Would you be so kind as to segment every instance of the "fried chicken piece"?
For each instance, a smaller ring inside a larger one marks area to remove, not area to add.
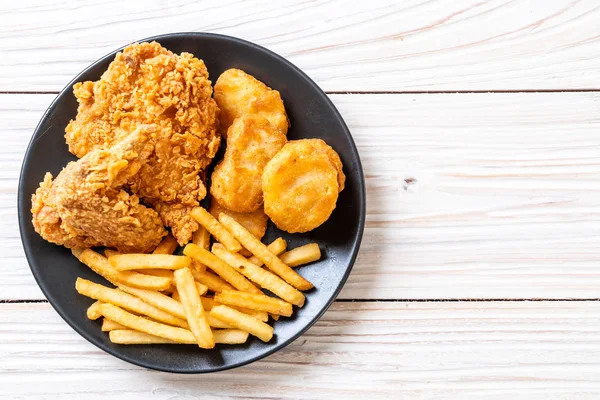
[[[210,192],[222,206],[230,210],[242,213],[250,213],[257,210],[262,209],[263,199],[261,179],[265,166],[271,159],[287,142],[286,136],[275,127],[265,118],[259,115],[248,114],[236,119],[228,130],[226,151],[223,160],[216,166],[212,175],[212,183]]]
[[[289,127],[289,123],[282,99],[279,92],[270,88],[263,83],[252,76],[239,69],[230,69],[222,73],[215,84],[214,92],[214,97],[220,109],[220,129],[223,136],[226,137],[228,129],[232,124],[235,119],[247,114],[251,114],[260,115],[268,119],[282,134],[286,135]]]
[[[342,165],[338,155],[333,149],[320,139],[302,139],[288,142],[269,162],[265,168],[262,177],[262,186],[264,198],[264,208],[265,212],[278,228],[290,233],[305,232],[315,229],[328,219],[335,208],[339,193],[343,186],[345,180],[341,171]]]
[[[159,140],[154,151],[137,174],[129,179],[128,184],[131,190],[158,211],[165,225],[169,226],[180,244],[186,244],[199,225],[188,214],[206,195],[206,189],[199,174],[210,164],[220,145],[220,136],[217,131],[218,125],[218,107],[212,97],[212,88],[204,62],[187,53],[176,55],[155,42],[132,44],[117,55],[99,81],[78,83],[73,88],[79,104],[77,117],[67,125],[65,137],[70,151],[80,158],[94,149],[106,149],[130,133],[140,124],[156,124],[164,134]]]
[[[71,248],[101,246],[115,248],[122,252],[150,252],[167,233],[157,212],[140,204],[138,196],[129,194],[121,188],[130,178],[138,173],[147,159],[154,151],[157,130],[155,126],[142,125],[130,135],[107,150],[93,150],[78,161],[69,163],[53,181],[51,175],[47,174],[44,181],[33,196],[32,201],[33,224],[37,232],[48,241]]]

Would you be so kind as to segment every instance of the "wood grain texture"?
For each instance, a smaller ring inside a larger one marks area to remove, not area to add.
[[[107,53],[129,42],[167,32],[202,31],[232,35],[258,43],[284,56],[301,68],[327,91],[418,91],[511,90],[599,88],[600,76],[597,60],[600,55],[600,7],[595,0],[523,1],[498,0],[434,1],[303,1],[285,2],[277,6],[271,1],[213,1],[181,0],[165,2],[141,0],[130,1],[54,2],[28,0],[17,2],[4,1],[0,5],[0,55],[0,91],[59,91],[82,69]]]
[[[537,302],[437,303],[336,303],[313,328],[287,348],[259,362],[234,370],[206,375],[175,375],[144,370],[107,355],[80,337],[46,304],[0,304],[0,399],[31,398],[92,399],[125,396],[129,399],[164,399],[183,398],[228,399],[268,398],[279,399],[432,399],[449,398],[472,399],[596,399],[600,394],[600,302]]]
[[[340,298],[353,299],[536,298],[598,298],[600,279],[600,123],[600,93],[522,93],[516,94],[336,95],[330,96],[345,118],[359,148],[367,181],[367,226],[358,260]],[[4,228],[0,233],[0,274],[3,278],[0,299],[43,299],[23,255],[16,219],[16,190],[21,159],[34,128],[53,95],[0,95],[0,218]]]

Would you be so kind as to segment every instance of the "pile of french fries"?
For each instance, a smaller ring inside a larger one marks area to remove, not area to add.
[[[102,319],[102,331],[108,332],[111,342],[121,344],[197,344],[200,348],[211,349],[217,344],[245,344],[250,334],[267,343],[273,338],[273,327],[267,323],[270,317],[274,320],[293,315],[293,306],[302,307],[305,301],[304,291],[314,286],[292,268],[321,259],[321,251],[315,242],[286,252],[287,242],[281,237],[266,246],[234,219],[223,213],[216,219],[202,207],[196,207],[191,214],[202,227],[194,233],[192,241],[184,247],[183,256],[173,255],[178,246],[174,238],[168,235],[151,254],[121,254],[107,248],[104,256],[90,249],[73,249],[73,255],[116,287],[112,288],[81,278],[76,279],[77,292],[97,301],[87,309],[87,317],[92,320]],[[261,289],[269,291],[277,297],[266,295]],[[211,235],[216,240],[211,249]],[[241,252],[251,254],[248,259]]]

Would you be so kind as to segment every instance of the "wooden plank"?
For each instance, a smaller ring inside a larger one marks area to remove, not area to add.
[[[524,398],[529,399],[596,399],[600,394],[600,383],[597,378],[600,367],[600,302],[452,302],[454,303],[336,303],[313,328],[287,348],[259,362],[234,370],[206,375],[174,375],[143,370],[105,354],[79,336],[64,323],[47,304],[0,304],[0,382],[3,388],[0,398],[52,398],[58,396],[65,399],[92,399],[126,395],[128,399],[198,397],[214,399],[269,398],[304,399],[308,398],[379,399],[437,399],[441,398],[488,399]]]
[[[515,94],[371,95],[335,95],[331,96],[345,118],[358,145],[367,179],[367,226],[357,263],[340,297],[347,299],[550,298],[597,298],[600,279],[600,159],[598,151],[600,147],[600,93],[523,93]],[[32,131],[53,95],[1,95],[0,100],[0,188],[0,216],[5,228],[0,233],[0,272],[4,283],[0,299],[33,299],[42,298],[24,259],[16,221],[16,187],[21,158]]]
[[[140,0],[130,1],[100,1],[80,3],[30,0],[25,2],[2,2],[0,9],[2,23],[0,29],[0,91],[59,91],[82,69],[107,53],[129,42],[166,32],[203,31],[232,35],[255,42],[279,53],[300,67],[327,91],[392,91],[567,89],[599,87],[600,74],[596,61],[600,55],[600,8],[595,0],[569,1],[481,1],[477,0],[434,2],[424,0],[359,2],[334,1],[322,2],[297,1],[276,5],[266,0],[214,2],[190,0],[164,2]]]

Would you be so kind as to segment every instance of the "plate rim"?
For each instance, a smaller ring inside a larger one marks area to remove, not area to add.
[[[228,35],[204,32],[176,32],[157,35],[134,41],[106,54],[86,67],[80,72],[59,92],[43,114],[35,128],[25,151],[19,175],[19,182],[17,192],[17,205],[19,229],[20,236],[27,262],[37,284],[51,306],[64,321],[76,332],[88,342],[107,353],[121,360],[140,367],[163,372],[183,374],[203,374],[228,370],[240,367],[260,360],[286,347],[301,336],[319,320],[335,301],[346,282],[353,268],[357,258],[363,237],[366,217],[366,184],[360,156],[352,135],[339,111],[325,92],[305,73],[293,63],[276,53],[264,47],[249,41]],[[32,161],[29,154],[38,137],[38,133],[41,126],[54,109],[59,98],[72,89],[73,84],[80,81],[80,77],[88,71],[131,44],[176,37],[186,38],[191,36],[206,38],[215,38],[228,41],[232,41],[265,53],[285,63],[314,89],[322,93],[348,137],[353,158],[356,160],[359,183],[358,188],[361,201],[359,212],[359,219],[357,234],[352,244],[352,254],[347,268],[336,288],[321,310],[293,336],[258,355],[241,361],[225,365],[200,369],[175,369],[149,363],[118,352],[90,336],[73,321],[68,314],[54,304],[53,296],[48,291],[45,284],[39,280],[32,264],[34,258],[25,239],[24,230],[25,224],[31,223],[25,216],[23,210],[28,200],[24,197],[24,174],[28,164]]]

